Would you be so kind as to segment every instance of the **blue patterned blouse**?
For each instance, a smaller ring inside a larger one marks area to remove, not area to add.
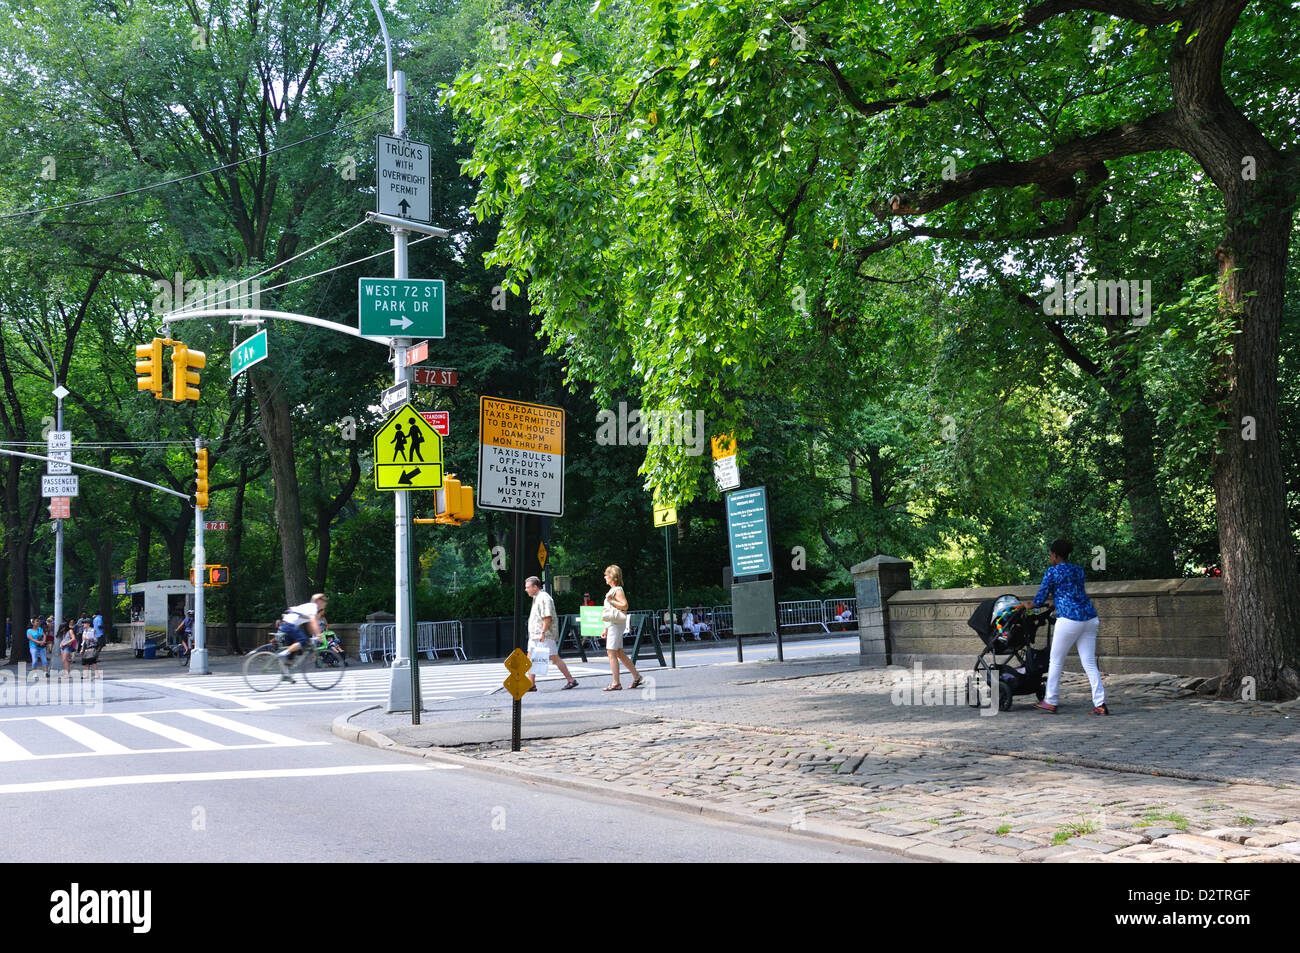
[[[1044,575],[1042,584],[1034,600],[1035,607],[1043,605],[1049,595],[1054,596],[1056,616],[1076,621],[1087,621],[1098,616],[1086,593],[1084,572],[1081,566],[1069,563],[1060,563],[1048,568]]]

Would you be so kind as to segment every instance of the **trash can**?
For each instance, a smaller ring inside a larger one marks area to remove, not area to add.
[[[155,659],[157,654],[157,644],[154,642],[146,642],[144,649],[144,659]]]

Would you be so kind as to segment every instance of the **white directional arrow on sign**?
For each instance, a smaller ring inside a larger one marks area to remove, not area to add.
[[[399,327],[403,330],[405,330],[411,326],[414,322],[410,319],[404,316],[398,319],[390,319],[389,325]]]

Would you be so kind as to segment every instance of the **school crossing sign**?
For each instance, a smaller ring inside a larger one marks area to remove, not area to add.
[[[443,438],[414,408],[412,404],[406,403],[394,414],[374,438],[375,486],[377,490],[420,490],[437,489],[443,487]]]

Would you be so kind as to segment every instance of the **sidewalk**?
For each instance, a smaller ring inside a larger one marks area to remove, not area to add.
[[[1196,680],[1156,674],[1107,677],[1110,718],[1091,717],[1086,678],[1066,674],[1059,715],[1035,712],[1032,696],[1017,698],[1014,710],[989,717],[924,682],[899,691],[906,669],[860,669],[853,655],[804,661],[731,664],[673,670],[641,664],[647,682],[637,691],[601,693],[606,677],[588,678],[574,691],[559,692],[560,681],[546,681],[523,701],[524,751],[510,753],[511,698],[505,693],[441,703],[412,727],[409,716],[371,708],[336,720],[333,731],[346,739],[600,793],[900,852],[913,857],[950,861],[1147,862],[1176,861],[1295,862],[1300,856],[1300,704],[1215,701],[1194,695]]]

